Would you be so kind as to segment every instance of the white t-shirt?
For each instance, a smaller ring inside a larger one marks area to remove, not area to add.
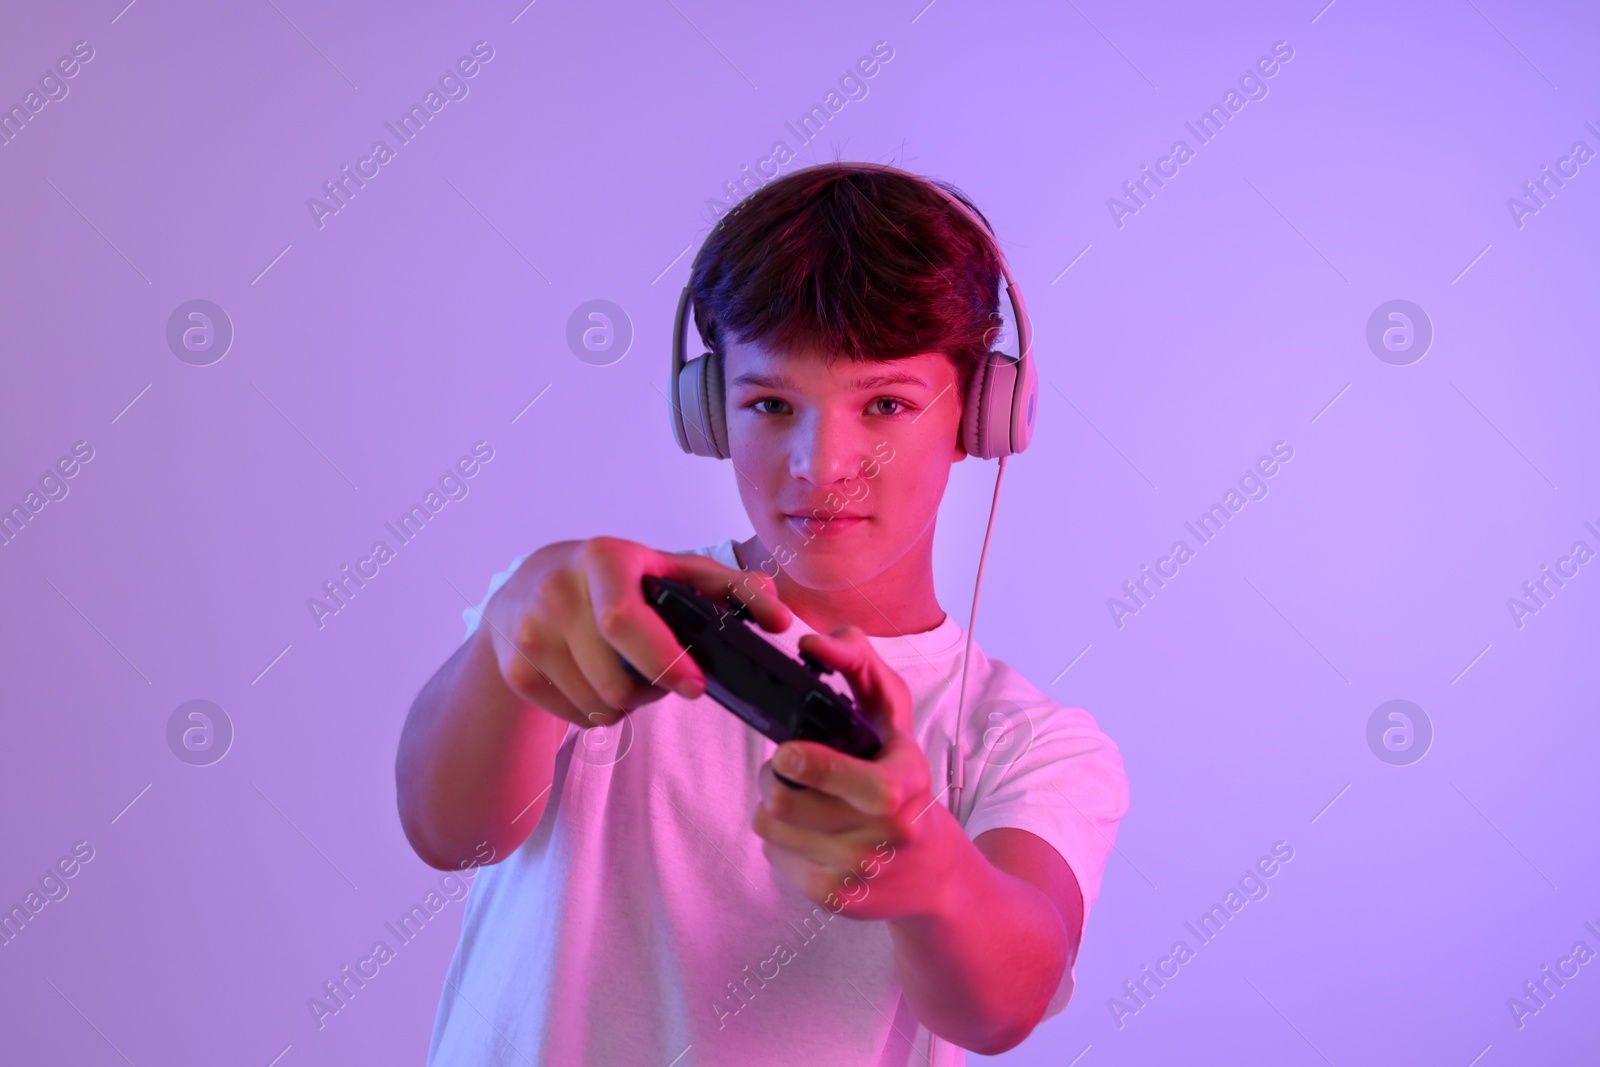
[[[435,1020],[428,1062],[433,1067],[617,1065],[661,1067],[919,1067],[928,1061],[929,1031],[921,1027],[900,991],[886,922],[857,920],[810,902],[769,863],[750,824],[760,800],[756,775],[776,746],[708,696],[690,701],[671,693],[605,729],[569,728],[558,752],[550,796],[539,825],[513,854],[476,874]],[[1025,829],[1052,845],[1077,876],[1087,920],[1129,794],[1119,751],[1084,710],[1059,706],[1003,662],[986,658],[974,643],[964,724],[967,768],[961,815],[969,839],[998,826]],[[948,614],[938,628],[902,637],[870,637],[877,651],[906,681],[913,696],[915,733],[940,784],[955,718],[965,632]],[[762,634],[792,656],[808,626],[797,617],[785,634]],[[693,551],[738,569],[732,540]],[[1069,968],[1051,1002],[1047,1017],[1064,1009],[1075,981]],[[941,1039],[937,1064],[964,1064],[965,1052]],[[526,555],[492,578],[490,596],[509,578]],[[462,612],[470,637],[489,596],[478,608]]]

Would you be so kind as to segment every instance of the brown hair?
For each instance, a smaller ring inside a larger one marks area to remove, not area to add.
[[[809,346],[857,361],[888,360],[934,351],[947,353],[958,371],[961,404],[974,371],[997,335],[1001,270],[993,246],[975,225],[922,179],[835,162],[805,168],[768,183],[729,211],[708,236],[690,279],[697,330],[718,361],[725,360],[724,343],[761,343],[781,353]],[[950,184],[936,183],[970,207],[970,201]]]

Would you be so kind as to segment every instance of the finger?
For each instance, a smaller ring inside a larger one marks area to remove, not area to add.
[[[770,864],[783,874],[786,880],[810,899],[813,890],[826,885],[830,876],[827,870],[797,854],[767,841],[762,841],[762,852]]]
[[[831,634],[808,634],[801,637],[799,646],[845,677],[861,709],[877,727],[885,719],[897,731],[909,734],[913,732],[911,693],[904,680],[887,665],[858,626],[839,627]]]
[[[752,619],[765,630],[776,633],[788,630],[794,614],[778,597],[774,580],[760,570],[743,571],[727,567],[710,558],[690,553],[659,553],[661,569],[650,572],[686,582],[720,605],[725,596],[734,596],[748,607]]]
[[[782,632],[792,623],[792,612],[777,599],[775,586],[764,574],[735,571],[711,559],[694,554],[663,553],[616,539],[596,538],[586,546],[584,562],[587,589],[599,634],[654,684],[673,689],[688,697],[698,696],[705,688],[703,672],[644,598],[639,582],[646,572],[686,582],[719,604],[729,594],[749,605],[752,617],[771,632]],[[592,659],[593,678],[605,690],[603,679],[610,677],[609,664]]]
[[[594,696],[585,700],[585,706],[592,704],[615,710],[632,710],[662,698],[671,687],[664,678],[661,685],[641,683],[626,671],[618,651],[597,632],[579,631],[567,637],[569,654],[579,673]],[[690,697],[699,696],[699,690],[682,694]]]
[[[852,870],[856,853],[863,847],[851,836],[826,833],[791,824],[775,818],[764,804],[757,807],[752,820],[752,828],[757,835],[772,846],[790,853],[809,864],[828,872]]]
[[[630,710],[661,698],[669,688],[678,689],[685,696],[696,697],[704,688],[685,691],[678,688],[687,684],[682,675],[672,676],[672,671],[683,662],[693,663],[688,657],[678,660],[683,651],[667,629],[670,652],[668,678],[662,678],[659,671],[646,677],[659,679],[659,684],[642,684],[626,671],[616,642],[628,640],[631,634],[635,643],[641,635],[626,622],[614,627],[610,635],[602,633],[599,613],[590,602],[585,602],[576,617],[582,620],[595,620],[591,626],[575,626],[565,637],[568,651],[590,689],[605,706],[594,710],[621,709]],[[630,656],[629,661],[639,668],[639,662]]]
[[[599,538],[587,543],[582,563],[595,637],[610,647],[609,653],[592,648],[584,650],[585,659],[598,674],[605,672],[598,660],[622,655],[654,685],[672,689],[691,699],[705,691],[704,675],[663,620],[644,599],[640,584],[643,574],[664,570],[667,555],[607,538]],[[616,668],[630,686],[637,686],[617,661]],[[576,633],[568,638],[571,643],[581,641]]]
[[[916,745],[907,735],[891,734],[875,760],[861,760],[817,742],[788,740],[773,753],[772,766],[775,772],[812,789],[840,799],[858,812],[873,816],[885,816],[897,811],[921,788],[926,788],[927,774],[925,760],[920,765],[904,751],[905,744]]]
[[[762,766],[758,775],[758,788],[767,811],[776,819],[794,826],[830,834],[842,833],[862,825],[862,813],[840,798],[812,789],[797,789],[780,782],[769,761]]]
[[[762,850],[771,865],[782,873],[785,879],[809,899],[824,906],[833,914],[856,918],[866,918],[858,906],[871,895],[864,876],[848,870],[833,871],[768,841],[763,841]]]
[[[501,673],[509,688],[525,701],[582,727],[613,725],[625,712],[607,704],[592,688],[567,649],[551,647],[537,649],[539,663],[537,668],[527,650],[509,641],[507,649],[500,657]]]

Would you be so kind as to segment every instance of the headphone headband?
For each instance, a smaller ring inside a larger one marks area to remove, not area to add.
[[[998,239],[979,215],[953,194],[927,178],[884,164],[865,162],[821,165],[855,173],[878,171],[910,178],[933,190],[971,222],[996,255],[1016,328],[1017,356],[997,362],[994,357],[1003,354],[990,351],[976,372],[963,417],[962,443],[969,453],[983,458],[997,458],[1023,451],[1031,440],[1037,397],[1037,383],[1032,354],[1032,332],[1021,291],[1014,279]],[[668,401],[674,435],[683,452],[728,459],[722,410],[711,410],[722,401],[722,382],[713,358],[700,357],[694,362],[686,359],[685,332],[691,315],[693,278],[710,237],[696,253],[675,314]],[[688,404],[700,418],[686,419],[684,390],[689,392]],[[721,225],[740,209],[736,206],[716,224]],[[702,358],[706,365],[691,367]]]

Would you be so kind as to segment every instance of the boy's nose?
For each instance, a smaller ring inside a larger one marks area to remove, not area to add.
[[[856,433],[825,417],[815,416],[804,421],[791,448],[790,473],[792,477],[824,488],[836,486],[856,473],[866,450]]]

